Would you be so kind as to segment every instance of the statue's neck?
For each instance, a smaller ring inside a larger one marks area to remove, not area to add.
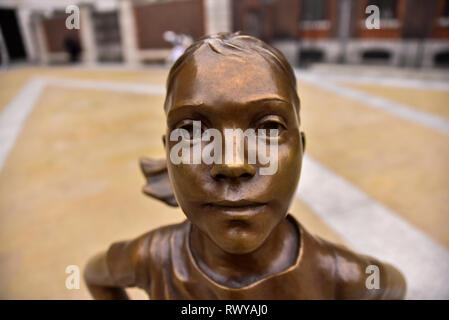
[[[252,252],[247,254],[234,254],[226,252],[219,247],[204,233],[200,230],[196,226],[192,225],[190,240],[191,251],[197,264],[200,268],[209,278],[222,285],[235,288],[242,287],[250,284],[261,279],[284,270],[295,264],[297,258],[299,245],[299,236],[297,228],[289,219],[283,219],[273,230],[266,240],[259,248]]]

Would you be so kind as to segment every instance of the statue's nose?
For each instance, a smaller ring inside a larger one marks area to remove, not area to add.
[[[246,163],[241,164],[234,163],[230,164],[217,164],[212,167],[210,174],[215,179],[227,179],[250,178],[255,175],[255,170],[254,166]]]

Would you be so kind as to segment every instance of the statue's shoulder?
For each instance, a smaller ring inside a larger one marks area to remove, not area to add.
[[[335,272],[334,274],[336,285],[336,297],[340,299],[403,299],[406,291],[406,284],[405,279],[401,272],[393,266],[368,255],[358,253],[342,245],[333,243],[323,240],[326,244],[334,253]]]
[[[327,289],[334,292],[333,296],[337,299],[400,299],[404,298],[406,290],[406,282],[404,277],[400,271],[393,266],[368,255],[360,254],[343,245],[330,242],[316,235],[310,233],[299,224],[303,249],[299,252],[302,254],[302,264],[305,269],[313,270],[313,278],[322,279],[317,281],[321,281],[330,287]]]
[[[153,230],[148,233],[143,235],[144,240],[143,245],[145,252],[149,255],[149,259],[157,261],[162,261],[169,258],[170,250],[172,250],[174,245],[181,245],[184,240],[189,232],[191,223],[187,220],[180,223],[163,226],[159,228]]]
[[[137,286],[145,288],[148,284],[150,280],[149,275],[151,270],[157,269],[166,264],[167,260],[170,259],[170,251],[173,243],[173,239],[180,239],[188,232],[191,222],[185,221],[181,223],[164,226],[145,233],[131,240],[119,241],[112,244],[107,251],[107,262],[109,271],[117,283],[127,286]]]

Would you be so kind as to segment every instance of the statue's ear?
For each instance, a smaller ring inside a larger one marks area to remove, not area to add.
[[[176,200],[169,180],[167,168],[166,161],[165,159],[160,159],[140,158],[140,166],[143,173],[146,179],[146,185],[142,189],[143,193],[147,195],[162,201],[170,206],[177,207],[178,205]]]

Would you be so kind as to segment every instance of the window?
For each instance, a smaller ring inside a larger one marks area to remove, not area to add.
[[[400,23],[398,19],[398,0],[367,0],[367,6],[372,5],[376,5],[379,9],[380,21],[380,25],[381,29],[395,29],[399,27]]]
[[[315,63],[319,63],[324,61],[325,58],[324,53],[322,50],[313,48],[304,48],[299,51],[299,65],[305,67]]]
[[[328,0],[302,0],[301,17],[301,21],[317,21],[328,20]]]
[[[449,25],[449,0],[445,0],[443,4],[443,9],[442,7],[441,15],[438,20],[439,25],[442,27],[448,27]]]
[[[449,0],[445,0],[444,2],[442,16],[440,17],[448,19],[449,17]]]
[[[367,5],[367,6],[372,5],[374,5],[378,7],[380,12],[380,19],[390,20],[395,19],[397,19],[397,0],[368,0]]]
[[[448,68],[449,66],[449,51],[445,51],[439,53],[434,56],[434,65],[437,67],[441,67]]]
[[[362,54],[362,61],[366,64],[376,64],[383,65],[389,62],[391,58],[391,52],[388,51],[383,49],[371,49],[364,51]]]

